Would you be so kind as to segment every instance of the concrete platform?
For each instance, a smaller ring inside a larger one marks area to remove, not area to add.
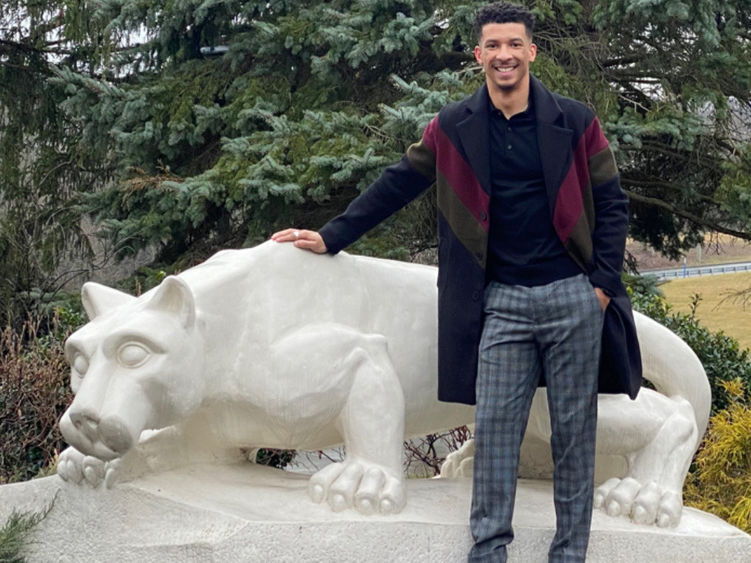
[[[42,509],[55,498],[53,509],[35,531],[28,555],[29,562],[218,562],[426,562],[464,562],[471,541],[467,525],[471,487],[470,480],[409,480],[408,485],[409,503],[400,515],[364,517],[352,511],[332,513],[327,506],[313,504],[306,495],[307,477],[249,464],[235,466],[196,466],[143,478],[108,491],[93,491],[66,485],[57,476],[0,487],[0,524],[15,509],[22,511]],[[594,515],[588,561],[608,563],[627,562],[751,562],[751,537],[712,515],[686,508],[679,528],[667,530],[635,525],[623,518],[612,518],[598,511]],[[544,562],[554,528],[551,482],[522,480],[518,491],[515,518],[516,538],[509,551],[510,561],[529,563]]]

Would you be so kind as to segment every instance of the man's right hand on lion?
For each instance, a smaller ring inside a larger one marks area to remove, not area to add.
[[[277,242],[292,242],[295,247],[309,250],[313,252],[321,254],[326,253],[327,248],[320,234],[315,231],[290,228],[272,234],[271,239]]]

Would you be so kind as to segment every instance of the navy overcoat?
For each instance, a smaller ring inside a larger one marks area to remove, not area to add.
[[[437,192],[439,249],[438,254],[438,336],[439,400],[474,404],[479,342],[483,323],[483,298],[486,281],[490,198],[491,194],[488,109],[489,96],[485,85],[472,95],[443,108],[427,126],[420,141],[412,145],[398,164],[390,167],[339,216],[330,221],[319,231],[330,253],[336,253],[434,184]],[[536,116],[538,142],[552,223],[565,248],[593,283],[612,297],[605,316],[599,392],[626,393],[634,399],[641,385],[641,360],[630,303],[620,277],[627,233],[628,200],[621,188],[615,160],[595,114],[582,103],[550,92],[533,76],[530,89]]]

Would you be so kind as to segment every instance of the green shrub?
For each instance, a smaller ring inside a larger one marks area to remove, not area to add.
[[[23,554],[25,544],[29,533],[48,513],[52,506],[50,505],[49,509],[36,513],[19,513],[14,511],[0,530],[0,562],[5,563],[24,563],[26,560]]]
[[[674,332],[688,344],[701,361],[707,374],[712,393],[712,414],[725,409],[731,404],[731,398],[723,383],[739,379],[746,387],[751,389],[751,361],[748,350],[741,349],[737,340],[720,332],[713,332],[701,325],[694,315],[700,300],[695,297],[690,314],[673,312],[671,308],[662,295],[646,282],[640,286],[629,283],[633,308],[659,322]]]

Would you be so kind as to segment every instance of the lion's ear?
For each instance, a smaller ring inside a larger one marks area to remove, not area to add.
[[[135,297],[115,289],[99,284],[92,282],[87,282],[82,286],[81,295],[83,306],[90,320],[92,320],[104,313],[122,306],[136,299]]]
[[[185,282],[180,278],[176,276],[168,276],[158,287],[155,294],[149,302],[147,307],[150,309],[168,313],[176,316],[179,320],[184,328],[191,328],[195,323],[196,312],[195,311],[195,301],[191,290]]]

